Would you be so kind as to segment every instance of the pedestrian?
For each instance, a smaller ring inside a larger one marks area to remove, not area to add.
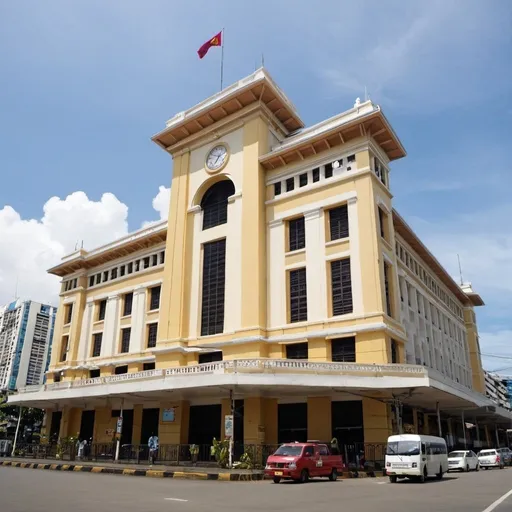
[[[157,434],[156,436],[153,432],[148,441],[149,453],[149,458],[150,466],[152,466],[156,460],[157,455],[159,446],[159,440]]]
[[[79,438],[77,444],[78,454],[77,456],[80,460],[84,458],[84,450],[86,443],[86,441]]]

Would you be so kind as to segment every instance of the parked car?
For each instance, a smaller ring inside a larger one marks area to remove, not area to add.
[[[511,466],[512,464],[512,451],[508,447],[506,448],[499,448],[498,451],[505,465]]]
[[[448,454],[448,465],[449,463],[448,471],[464,471],[468,472],[473,470],[478,471],[480,467],[478,457],[473,451],[463,450],[461,451],[453,451]]]
[[[480,467],[486,470],[490,468],[497,468],[504,469],[504,462],[501,455],[497,449],[487,449],[479,452],[478,457]]]
[[[287,443],[280,446],[275,453],[268,458],[265,470],[265,475],[272,478],[274,483],[278,483],[283,479],[289,479],[305,483],[311,478],[318,477],[327,477],[332,481],[336,480],[343,467],[343,461],[341,455],[336,455],[332,454],[327,444],[312,442],[305,443]]]

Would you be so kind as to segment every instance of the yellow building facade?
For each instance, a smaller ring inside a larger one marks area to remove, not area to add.
[[[47,409],[46,430],[50,437],[77,435],[103,444],[111,441],[118,416],[123,415],[122,444],[145,444],[152,433],[158,433],[161,445],[204,444],[225,436],[225,416],[234,413],[234,441],[269,446],[282,441],[337,438],[340,443],[383,443],[391,433],[408,428],[422,433],[437,431],[436,410],[442,410],[443,434],[452,436],[452,446],[459,442],[453,426],[464,409],[484,424],[488,417],[474,308],[484,303],[469,287],[459,287],[393,208],[390,164],[407,153],[379,106],[367,101],[311,127],[305,127],[294,106],[263,68],[195,106],[172,117],[153,139],[173,159],[169,218],[92,251],[80,250],[66,257],[49,272],[62,278],[61,300],[56,322],[51,365],[44,387],[23,389],[9,401]]]

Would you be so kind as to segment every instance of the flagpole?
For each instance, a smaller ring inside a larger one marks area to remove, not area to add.
[[[220,79],[220,89],[222,92],[223,88],[223,73],[224,53],[224,45],[225,29],[223,28],[221,32],[222,36],[221,37],[221,58]]]

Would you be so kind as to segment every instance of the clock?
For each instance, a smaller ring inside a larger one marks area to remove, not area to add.
[[[206,167],[208,171],[212,172],[216,172],[221,170],[227,163],[229,158],[229,154],[228,150],[226,146],[221,144],[212,148],[208,153],[206,159]]]

